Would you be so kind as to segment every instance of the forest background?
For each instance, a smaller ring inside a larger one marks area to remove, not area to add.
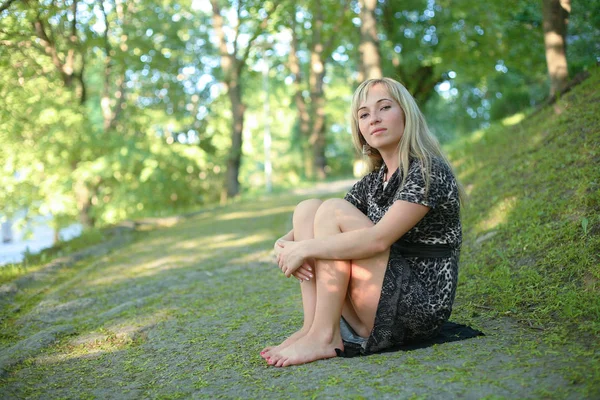
[[[0,212],[5,219],[26,208],[29,215],[52,215],[56,230],[78,219],[85,227],[100,226],[149,215],[169,214],[250,194],[281,190],[319,180],[351,175],[357,158],[351,142],[349,104],[354,88],[366,77],[389,76],[404,83],[417,100],[439,141],[450,141],[525,108],[538,106],[559,96],[571,80],[600,61],[600,0],[572,3],[567,0],[500,0],[495,2],[438,0],[366,0],[352,1],[330,0],[265,1],[183,0],[178,2],[122,1],[31,1],[5,0],[0,3]]]

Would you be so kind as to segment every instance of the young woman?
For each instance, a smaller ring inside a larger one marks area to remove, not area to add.
[[[458,262],[461,243],[460,202],[460,188],[446,159],[439,148],[413,98],[401,84],[389,78],[367,80],[357,88],[352,101],[352,132],[356,147],[368,156],[371,172],[354,185],[344,199],[306,200],[297,205],[293,215],[293,229],[275,243],[275,249],[279,267],[286,277],[293,276],[300,280],[304,315],[303,327],[278,346],[265,348],[260,354],[269,364],[278,367],[305,363],[349,353],[368,354],[408,342],[422,340],[435,335],[450,315],[457,285]]]

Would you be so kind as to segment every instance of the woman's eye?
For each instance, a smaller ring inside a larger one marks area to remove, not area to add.
[[[363,114],[359,115],[359,119],[364,119],[364,117],[365,117],[369,114],[364,113],[366,114]]]
[[[391,106],[389,105],[385,106],[384,106],[380,109],[382,110],[386,110],[391,108]]]

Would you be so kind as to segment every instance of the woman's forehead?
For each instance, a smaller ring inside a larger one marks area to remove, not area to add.
[[[383,98],[393,100],[392,96],[390,95],[388,90],[386,86],[380,83],[376,83],[374,84],[364,88],[366,89],[361,93],[359,104],[359,108],[363,107],[366,104],[368,99],[375,103],[376,102]]]

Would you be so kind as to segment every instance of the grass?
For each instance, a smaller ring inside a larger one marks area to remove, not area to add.
[[[515,124],[517,117],[457,142],[449,153],[471,197],[463,217],[465,231],[457,302],[452,319],[485,331],[485,337],[412,350],[348,359],[337,358],[287,369],[268,368],[257,354],[265,345],[281,341],[298,327],[302,320],[297,283],[278,274],[270,251],[274,240],[288,230],[293,206],[305,196],[287,194],[239,201],[198,214],[174,224],[140,232],[108,254],[96,256],[47,272],[42,261],[13,277],[5,276],[3,283],[22,282],[14,293],[0,295],[0,398],[346,398],[355,399],[378,398],[598,398],[600,394],[600,363],[598,334],[598,242],[599,230],[598,121],[598,96],[594,92],[600,76],[596,74],[558,102],[558,111],[546,109]]]
[[[600,119],[600,95],[596,89],[600,83],[600,74],[596,72],[575,90],[567,94],[555,105],[529,116],[516,115],[485,131],[477,132],[453,145],[450,154],[462,182],[468,190],[470,199],[463,216],[465,231],[459,291],[462,301],[484,309],[492,309],[496,314],[509,315],[531,326],[577,333],[583,337],[600,337]]]

